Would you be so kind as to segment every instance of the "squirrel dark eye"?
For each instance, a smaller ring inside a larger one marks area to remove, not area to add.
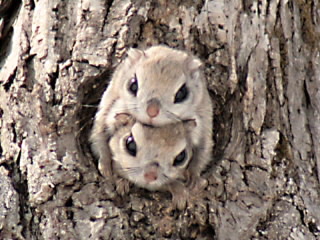
[[[130,79],[129,86],[128,88],[131,93],[135,96],[137,95],[138,89],[138,81],[136,75],[134,77]]]
[[[182,86],[177,92],[175,96],[174,103],[180,103],[184,101],[188,97],[189,91],[187,87],[186,88],[186,84],[183,84]]]
[[[137,151],[137,147],[134,139],[132,135],[130,135],[126,140],[126,149],[128,153],[132,156],[136,156]]]
[[[185,150],[182,151],[182,152],[178,154],[174,160],[173,165],[174,166],[180,166],[184,163],[187,158],[187,154]]]

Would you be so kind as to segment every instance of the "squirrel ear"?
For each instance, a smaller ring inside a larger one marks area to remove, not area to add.
[[[196,120],[194,119],[187,119],[189,120],[184,120],[183,123],[184,123],[184,127],[189,131],[192,131],[197,125]]]
[[[188,70],[192,73],[193,73],[199,69],[202,65],[201,59],[200,61],[198,58],[192,56],[188,56],[186,60],[186,66]]]
[[[146,54],[143,51],[136,48],[130,48],[127,53],[128,55],[128,59],[129,59],[131,63],[133,63],[137,61],[143,56]]]
[[[199,71],[203,64],[202,64],[201,60],[196,57],[192,56],[188,56],[185,61],[185,66],[186,70],[190,75],[192,79],[198,79],[200,76],[200,71]]]

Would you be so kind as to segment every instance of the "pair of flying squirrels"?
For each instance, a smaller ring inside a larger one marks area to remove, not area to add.
[[[146,50],[130,49],[127,57],[117,68],[107,89],[104,93],[96,115],[90,139],[94,152],[99,158],[99,169],[105,177],[113,179],[114,175],[119,175],[140,187],[152,190],[163,190],[171,192],[173,205],[180,209],[185,208],[188,200],[189,190],[198,190],[206,185],[206,181],[199,176],[201,172],[211,159],[212,139],[212,103],[206,86],[206,82],[201,67],[202,63],[199,59],[183,51],[177,50],[164,46],[154,46]]]

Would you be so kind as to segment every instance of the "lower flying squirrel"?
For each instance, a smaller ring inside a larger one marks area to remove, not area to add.
[[[201,61],[196,57],[183,51],[177,50],[164,46],[153,46],[146,50],[130,49],[127,57],[116,69],[110,83],[101,100],[98,111],[95,117],[94,123],[90,139],[94,151],[99,158],[99,169],[105,177],[112,177],[111,156],[110,149],[108,143],[115,130],[116,120],[115,115],[123,113],[128,114],[134,117],[137,121],[147,125],[158,127],[187,120],[194,119],[197,125],[190,134],[193,147],[197,150],[190,164],[190,184],[194,186],[201,182],[200,174],[211,159],[212,143],[212,103],[206,86],[206,82],[203,74]]]
[[[128,117],[124,114],[120,114],[116,117],[120,122],[115,125],[124,125],[121,127],[117,127],[113,135],[110,139],[109,145],[112,155],[113,162],[112,166],[113,172],[128,180],[138,186],[152,191],[156,190],[171,191],[173,205],[179,209],[184,209],[189,198],[187,190],[183,183],[187,178],[191,161],[193,157],[193,147],[190,134],[196,126],[195,120],[191,120],[165,125],[161,127],[154,127],[136,122],[132,117]]]

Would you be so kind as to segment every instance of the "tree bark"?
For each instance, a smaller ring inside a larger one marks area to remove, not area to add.
[[[184,1],[76,0],[72,1],[46,0],[0,1],[0,239],[244,239],[320,239],[320,51],[320,0],[257,0],[244,1],[228,0]],[[150,192],[133,186],[127,196],[120,197],[98,172],[97,164],[90,151],[88,136],[99,100],[110,79],[113,70],[124,56],[129,47],[145,48],[157,44],[164,44],[193,53],[203,60],[214,107],[214,145],[212,162],[203,175],[209,180],[209,186],[184,212],[171,209],[170,193]]]

